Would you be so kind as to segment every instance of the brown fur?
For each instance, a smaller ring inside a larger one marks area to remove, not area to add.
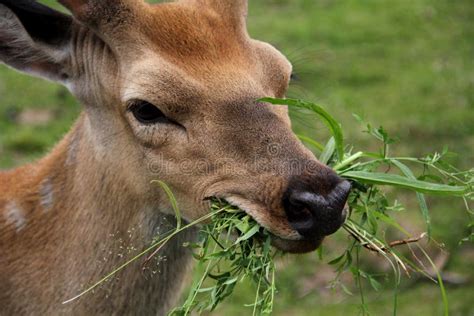
[[[124,262],[126,257],[149,244],[155,235],[174,226],[169,204],[161,189],[149,183],[157,178],[169,184],[175,193],[184,217],[188,222],[208,213],[207,197],[218,196],[237,204],[275,234],[275,244],[284,250],[298,252],[314,249],[318,245],[303,240],[289,225],[281,204],[282,196],[291,178],[296,175],[313,180],[324,190],[325,179],[332,174],[293,136],[286,108],[255,102],[263,96],[284,97],[292,67],[280,53],[268,44],[250,39],[245,28],[246,0],[189,0],[151,6],[139,1],[128,0],[116,1],[61,0],[75,15],[66,45],[46,46],[30,39],[13,13],[0,3],[0,25],[9,26],[0,31],[0,60],[18,69],[60,81],[84,104],[84,112],[72,130],[52,152],[36,163],[0,175],[0,314],[58,314],[94,315],[163,314],[176,302],[186,277],[190,259],[189,251],[180,244],[194,239],[194,230],[183,234],[162,251],[165,261],[157,262],[153,269],[156,273],[142,273],[137,262],[93,294],[68,305],[61,304]],[[152,102],[186,129],[171,125],[141,126],[126,109],[132,98]],[[30,57],[20,60],[14,55],[21,51]],[[297,168],[285,168],[296,162]],[[310,176],[305,168],[315,171]],[[23,40],[15,43],[15,35]]]

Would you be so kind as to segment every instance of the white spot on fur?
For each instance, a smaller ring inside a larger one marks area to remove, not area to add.
[[[53,207],[54,201],[54,189],[52,181],[48,178],[41,182],[39,193],[40,197],[40,204],[45,212],[47,212]]]
[[[6,205],[5,212],[5,217],[7,225],[11,225],[15,226],[16,230],[17,234],[18,233],[22,230],[23,230],[26,225],[26,219],[25,219],[23,210],[19,207],[18,206],[16,202],[12,201]]]
[[[72,93],[76,92],[75,91],[73,82],[69,80],[65,81],[63,81],[62,84]]]

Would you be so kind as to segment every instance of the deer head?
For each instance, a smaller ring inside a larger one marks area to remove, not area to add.
[[[59,0],[74,16],[61,14],[33,1],[1,0],[0,5],[0,60],[14,68],[64,84],[83,103],[85,115],[85,133],[93,151],[88,153],[100,166],[114,170],[114,176],[120,178],[128,190],[149,206],[159,206],[161,212],[171,212],[167,200],[160,188],[150,182],[159,179],[169,184],[176,196],[184,218],[191,221],[209,212],[208,198],[213,197],[223,198],[243,209],[274,234],[274,245],[291,253],[315,249],[324,237],[336,231],[345,219],[344,208],[350,185],[317,160],[292,133],[287,108],[256,101],[263,97],[284,97],[289,83],[292,67],[288,60],[271,45],[250,38],[246,30],[247,0],[188,0],[152,5],[139,0]]]

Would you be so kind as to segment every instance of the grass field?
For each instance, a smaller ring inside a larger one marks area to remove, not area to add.
[[[272,43],[284,52],[294,64],[297,79],[288,95],[318,102],[323,105],[343,123],[349,142],[365,149],[373,145],[351,113],[356,113],[375,125],[383,125],[391,134],[399,138],[399,144],[392,149],[399,155],[421,156],[446,146],[460,155],[452,160],[461,167],[470,169],[474,160],[474,8],[472,0],[255,0],[250,3],[249,26],[252,36]],[[68,129],[81,109],[65,88],[19,74],[2,66],[0,70],[0,168],[9,168],[31,161],[45,154]],[[326,262],[337,256],[337,240],[345,237],[340,234],[324,248],[325,257],[321,263],[316,254],[284,258],[279,264],[279,293],[276,300],[276,315],[357,315],[360,311],[360,299],[357,294],[351,295],[325,289],[331,271]],[[447,270],[473,277],[474,250],[472,245],[458,246],[458,241],[468,233],[465,229],[468,218],[459,201],[430,198],[428,201],[432,209],[434,238],[445,244],[451,255],[446,266]],[[442,304],[438,286],[412,278],[404,280],[399,299],[399,315],[442,315]],[[460,286],[447,288],[451,315],[474,315],[474,286],[471,281]],[[367,289],[368,310],[374,315],[388,315],[392,313],[393,297],[390,286],[377,292]],[[327,134],[323,125],[298,112],[292,112],[296,130],[324,141]],[[243,289],[215,314],[229,315],[243,315],[242,304],[251,302],[252,298]],[[410,197],[400,196],[408,210],[402,217],[415,232],[422,230],[421,219]],[[51,4],[55,1],[42,1]]]

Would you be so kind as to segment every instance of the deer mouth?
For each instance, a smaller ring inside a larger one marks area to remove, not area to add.
[[[315,236],[311,238],[305,238],[293,229],[285,216],[280,216],[272,214],[271,210],[258,203],[253,202],[239,196],[227,196],[222,198],[230,204],[239,208],[250,216],[260,225],[270,232],[272,239],[272,245],[283,252],[292,253],[306,253],[316,250],[322,243],[324,239],[324,236]]]
[[[284,252],[296,254],[299,253],[306,253],[311,252],[317,249],[323,243],[324,237],[318,239],[306,240],[308,239],[296,240],[291,240],[278,237],[279,236],[272,235],[272,245],[278,249]]]

